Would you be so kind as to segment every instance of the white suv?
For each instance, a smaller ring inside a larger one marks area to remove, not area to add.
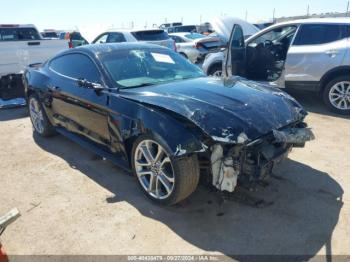
[[[350,114],[350,18],[331,18],[327,19],[310,19],[286,22],[274,25],[252,36],[245,41],[240,26],[234,25],[228,47],[225,52],[214,56],[221,56],[221,61],[224,76],[238,75],[252,80],[269,82],[279,87],[290,89],[300,89],[319,93],[326,105],[332,110],[341,114]],[[204,70],[210,72],[210,61],[214,58],[209,56],[204,63]]]
[[[160,29],[137,30],[117,29],[112,29],[99,35],[92,43],[93,44],[113,43],[130,42],[140,42],[138,41],[154,44],[160,45],[171,49],[176,51],[176,48],[174,40],[172,40],[164,30]]]

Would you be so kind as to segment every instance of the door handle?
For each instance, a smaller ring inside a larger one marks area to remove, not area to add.
[[[339,55],[339,51],[335,50],[329,50],[325,52],[325,53],[331,57],[335,57],[338,53]]]
[[[36,46],[42,44],[39,42],[27,42],[27,45],[30,46]]]

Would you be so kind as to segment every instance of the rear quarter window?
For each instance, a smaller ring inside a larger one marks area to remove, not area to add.
[[[148,31],[144,31],[132,32],[132,35],[139,41],[155,41],[168,40],[169,38],[168,34],[165,31],[161,30],[150,30]]]
[[[314,45],[325,44],[333,42],[340,40],[344,38],[343,27],[342,25],[334,24],[312,24],[308,25],[303,25],[301,26],[293,44],[297,46],[302,45]]]

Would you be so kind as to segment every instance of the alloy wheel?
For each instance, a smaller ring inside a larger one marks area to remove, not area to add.
[[[173,168],[172,163],[170,158],[166,152],[160,144],[152,140],[143,140],[137,147],[135,151],[134,161],[135,171],[140,182],[145,191],[152,197],[159,200],[167,199],[172,193],[174,189],[175,183],[175,177]]]
[[[29,102],[29,111],[32,122],[35,129],[38,133],[42,134],[44,131],[44,120],[43,113],[40,106],[38,101],[34,98],[31,98]]]
[[[342,81],[342,82],[337,83],[333,86],[331,88],[329,92],[329,100],[332,106],[340,110],[349,110],[350,108],[350,82],[346,81]]]

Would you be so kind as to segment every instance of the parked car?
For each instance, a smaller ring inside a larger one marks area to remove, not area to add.
[[[4,25],[0,25],[0,107],[10,106],[18,104],[23,104],[24,92],[24,88],[22,82],[22,75],[24,71],[30,64],[41,63],[45,61],[52,56],[68,48],[68,42],[60,40],[44,40],[39,33],[35,26],[30,24],[24,25],[11,24]]]
[[[282,88],[311,91],[319,95],[327,107],[336,113],[350,115],[350,109],[350,19],[326,18],[328,19],[310,19],[286,22],[272,26],[247,39],[245,43],[242,39],[241,29],[236,25],[234,36],[227,51],[223,68],[231,68],[224,72],[224,76],[238,75],[253,80],[270,82]]]
[[[41,32],[41,36],[45,39],[59,39],[59,36],[55,30],[44,30],[44,32]]]
[[[209,50],[217,49],[218,47],[223,45],[222,41],[218,38],[208,37],[204,35],[196,33],[174,33],[168,35],[174,40],[176,44],[176,48],[178,52],[193,63],[200,64],[204,61],[205,56],[211,51]]]
[[[182,26],[182,22],[176,22],[172,23],[165,23],[160,25],[159,28],[161,29],[165,29],[169,27],[178,26]]]
[[[177,26],[169,27],[165,29],[168,33],[175,33],[188,32],[192,33],[190,32],[197,32],[197,26],[193,25],[185,25],[181,26]]]
[[[211,22],[211,26],[215,32],[208,36],[220,38],[223,43],[228,43],[233,26],[236,24],[240,25],[243,30],[244,38],[247,39],[253,35],[254,35],[260,31],[260,29],[249,23],[241,19],[237,18],[227,17],[222,18],[216,18]],[[222,69],[224,56],[223,52],[218,50],[218,52],[212,52],[207,55],[202,65],[202,68],[207,75],[221,77],[222,73]]]
[[[118,43],[127,42],[145,42],[155,44],[162,46],[167,47],[171,49],[176,50],[175,42],[169,36],[164,30],[160,29],[135,30],[121,29],[112,29],[108,31],[101,34],[92,41],[92,44]]]
[[[314,136],[303,121],[307,114],[297,101],[287,94],[276,88],[236,77],[224,81],[219,78],[206,77],[202,70],[174,51],[157,45],[134,43],[91,45],[69,50],[54,57],[37,69],[29,69],[25,75],[25,83],[31,121],[37,134],[44,137],[50,136],[57,132],[64,135],[124,168],[134,173],[141,188],[148,197],[161,204],[174,204],[186,198],[196,189],[200,176],[205,176],[210,183],[221,191],[233,192],[239,180],[242,184],[265,179],[271,173],[274,165],[286,157],[293,147],[301,147]]]
[[[61,32],[59,37],[60,39],[64,39],[69,41],[69,46],[70,48],[74,48],[80,46],[89,44],[87,40],[82,36],[80,32],[72,31]]]

